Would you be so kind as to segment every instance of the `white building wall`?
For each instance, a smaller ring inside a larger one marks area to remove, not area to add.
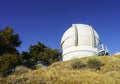
[[[91,26],[82,24],[73,24],[72,27],[71,27],[67,30],[66,31],[63,35],[62,39],[61,40],[61,46],[63,51],[62,56],[63,54],[63,61],[72,60],[70,59],[85,57],[96,55],[98,54],[98,50],[97,48],[101,43],[99,37],[97,33]]]

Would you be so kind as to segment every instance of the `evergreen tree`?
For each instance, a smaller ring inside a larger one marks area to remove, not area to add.
[[[13,29],[9,27],[5,27],[5,29],[4,30],[0,30],[0,56],[4,54],[13,53],[17,53],[18,55],[18,50],[16,48],[20,46],[21,42],[19,38],[19,35],[18,34],[14,34],[14,30]]]
[[[0,75],[5,76],[3,75],[7,75],[12,72],[11,70],[15,68],[17,66],[22,64],[22,60],[20,59],[19,55],[15,54],[6,54],[0,57]]]
[[[29,50],[31,50],[29,52],[32,58],[36,60],[39,60],[42,64],[47,66],[53,63],[54,62],[59,61],[61,57],[61,52],[58,51],[60,50],[54,49],[54,50],[49,47],[46,46],[42,43],[38,42],[38,44],[30,46]]]
[[[29,68],[32,68],[33,70],[35,63],[36,65],[36,61],[33,59],[32,58],[29,52],[24,51],[20,54],[22,55],[20,56],[22,60],[23,65]]]
[[[19,40],[19,35],[18,34],[14,34],[14,30],[13,29],[9,27],[5,27],[5,29],[1,30],[0,31],[0,75],[4,75],[2,76],[9,74],[11,72],[11,68],[12,69],[16,66],[22,64],[22,61],[20,57],[19,56],[19,52],[16,48],[20,46],[21,42],[20,38]]]

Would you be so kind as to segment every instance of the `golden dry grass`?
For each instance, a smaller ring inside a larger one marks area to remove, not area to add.
[[[70,63],[71,65],[71,61],[61,62],[57,62],[46,68],[45,69],[31,70],[25,73],[21,74],[14,74],[7,76],[9,77],[4,78],[0,78],[0,84],[120,84],[120,55],[116,56],[105,56],[97,57],[104,64],[101,68],[101,70],[97,70],[91,69],[87,67],[82,69],[72,69]],[[87,63],[87,60],[92,57],[88,57],[90,58],[81,58],[80,60],[85,63]],[[92,56],[94,57],[96,56]]]

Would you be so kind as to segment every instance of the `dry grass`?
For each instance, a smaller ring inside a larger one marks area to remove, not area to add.
[[[48,67],[44,69],[40,68],[42,69],[32,70],[22,74],[13,74],[5,78],[0,78],[0,84],[120,84],[120,55],[117,56],[110,56],[98,57],[103,64],[104,62],[104,66],[101,67],[101,70],[97,70],[91,69],[87,67],[83,69],[72,69],[70,63],[71,65],[71,61],[63,62],[57,62]],[[81,61],[87,64],[87,62],[89,58],[82,58]]]

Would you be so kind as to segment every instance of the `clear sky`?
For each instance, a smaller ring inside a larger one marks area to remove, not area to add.
[[[22,41],[21,47],[17,49],[21,51],[27,51],[30,45],[34,45],[35,44],[39,41],[52,48],[56,48],[60,50],[61,50],[60,43],[61,38],[63,34],[72,24],[79,23],[87,24],[92,26],[98,33],[100,37],[102,42],[106,45],[107,45],[108,49],[111,54],[120,51],[120,0],[0,0],[0,28],[4,28],[5,26],[9,26],[13,28],[15,32],[15,33],[19,34],[20,38]]]

